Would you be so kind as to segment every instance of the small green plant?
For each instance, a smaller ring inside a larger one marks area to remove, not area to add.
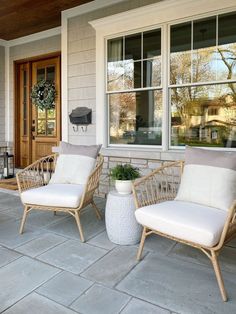
[[[112,169],[111,168],[110,175],[113,180],[132,180],[136,179],[140,177],[139,169],[129,164],[124,164],[126,165],[118,165]]]

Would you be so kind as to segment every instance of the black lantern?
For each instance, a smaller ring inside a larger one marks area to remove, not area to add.
[[[6,152],[4,153],[3,154],[4,164],[3,177],[6,178],[13,178],[14,176],[14,155],[12,154],[8,154],[10,153]]]

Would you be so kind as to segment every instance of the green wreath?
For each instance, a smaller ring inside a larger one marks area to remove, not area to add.
[[[56,93],[55,84],[49,81],[45,80],[40,80],[39,82],[32,87],[31,96],[32,103],[37,107],[42,110],[49,109],[54,109],[55,107],[55,101]]]

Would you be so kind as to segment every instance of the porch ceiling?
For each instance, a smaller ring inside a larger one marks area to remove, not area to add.
[[[0,38],[6,40],[10,40],[35,33],[53,28],[61,25],[61,11],[80,5],[94,1],[92,0],[39,0],[35,1],[29,0],[16,0],[12,1],[6,0],[1,0],[0,13]]]

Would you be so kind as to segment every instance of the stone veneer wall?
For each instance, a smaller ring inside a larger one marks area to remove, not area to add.
[[[110,190],[114,189],[114,182],[110,179],[109,175],[109,171],[118,164],[124,164],[128,163],[133,165],[134,166],[139,168],[142,177],[143,176],[149,174],[151,171],[161,166],[167,162],[167,161],[156,160],[150,159],[125,158],[115,157],[106,157],[105,155],[104,160],[104,164],[102,174],[100,178],[100,183],[97,195],[101,196],[102,197],[106,197]]]

